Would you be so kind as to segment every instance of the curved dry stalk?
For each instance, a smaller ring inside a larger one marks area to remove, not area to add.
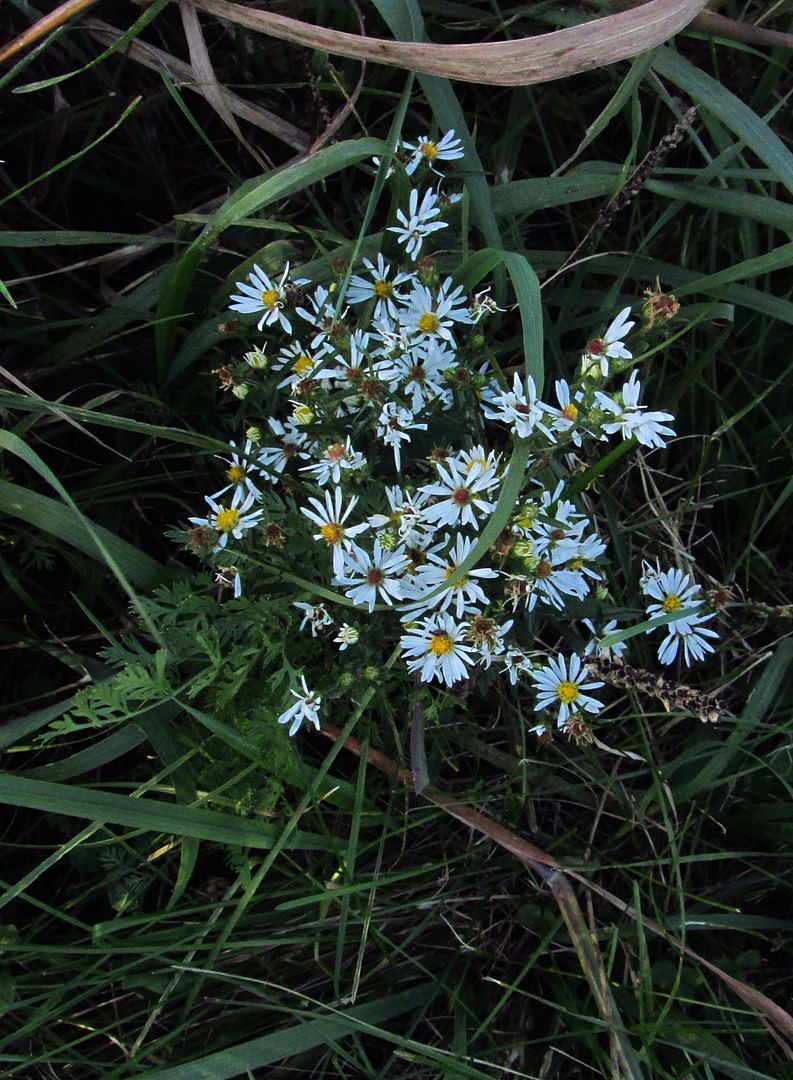
[[[4,62],[20,51],[57,29],[75,16],[86,10],[95,4],[98,0],[67,0],[53,11],[39,19],[26,30],[6,46],[0,50],[0,63]]]
[[[793,50],[793,34],[765,28],[752,23],[740,21],[720,14],[715,10],[716,3],[712,0],[710,9],[702,11],[690,24],[690,28],[706,34],[744,43],[770,47],[781,47]],[[630,7],[636,7],[642,0],[610,0],[611,6],[616,10],[624,10]]]
[[[281,15],[249,8],[224,0],[193,0],[197,8],[248,28],[315,49],[463,81],[491,85],[527,85],[555,80],[634,56],[666,41],[689,24],[704,8],[706,0],[651,0],[640,7],[545,34],[503,42],[453,45],[399,41],[361,36],[320,27]]]
[[[565,866],[557,859],[487,816],[433,785],[427,785],[420,793],[453,817],[491,839],[541,876],[551,890],[570,931],[584,971],[603,1019],[612,1037],[612,1044],[622,1057],[631,1050],[623,1044],[622,1032],[611,1009],[611,1002],[605,1000],[603,979],[598,970],[599,961],[589,940],[582,937],[583,917],[568,880],[573,879],[635,921],[640,921],[644,928],[664,939],[667,943],[711,972],[760,1016],[788,1057],[793,1062],[793,1017],[764,994],[730,975],[695,951],[652,919],[636,912],[632,906],[604,888]],[[402,768],[388,756],[369,747],[365,755],[367,762],[414,790],[410,771]],[[359,740],[349,736],[344,747],[360,757],[364,755],[364,748]],[[323,723],[320,730],[325,737],[335,741],[342,732],[333,724]]]

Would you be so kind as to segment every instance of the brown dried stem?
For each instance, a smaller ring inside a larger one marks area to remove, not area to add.
[[[564,865],[556,858],[435,785],[427,785],[420,793],[451,816],[492,840],[538,874],[551,890],[571,933],[585,973],[619,1058],[625,1063],[631,1054],[611,1001],[604,998],[605,987],[600,970],[602,966],[585,929],[585,922],[568,879],[575,880],[687,956],[715,975],[762,1018],[790,1060],[793,1061],[793,1017],[765,995],[720,969],[651,919],[635,911],[633,907],[605,889]],[[349,736],[344,747],[414,791],[411,774],[382,752],[369,747],[364,753],[362,742]],[[320,732],[330,740],[336,741],[342,732],[334,725],[324,722]]]

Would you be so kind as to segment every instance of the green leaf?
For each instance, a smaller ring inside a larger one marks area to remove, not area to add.
[[[504,264],[510,276],[519,308],[522,323],[525,366],[526,374],[533,378],[538,396],[542,393],[544,382],[542,303],[538,278],[525,256],[517,253],[505,251],[502,254]]]
[[[119,415],[100,412],[90,408],[53,403],[41,398],[10,392],[0,388],[0,402],[4,402],[11,408],[25,412],[60,414],[90,424],[128,431],[145,436],[181,443],[201,449],[224,454],[228,453],[228,444],[203,434],[170,427],[151,424]]]
[[[354,1032],[388,1036],[389,1041],[399,1041],[395,1036],[373,1029],[373,1025],[421,1008],[431,999],[434,989],[430,983],[400,992],[401,993],[342,1010],[331,1009],[270,1034],[206,1056],[196,1061],[148,1072],[149,1080],[226,1080],[267,1066],[319,1046],[326,1046]]]
[[[160,799],[116,795],[79,786],[73,786],[31,779],[8,773],[0,773],[0,804],[20,806],[95,822],[110,822],[157,833],[196,838],[231,845],[267,849],[280,842],[283,827],[258,820],[235,817],[195,807],[181,806]],[[293,829],[282,846],[294,850],[333,850],[332,842],[326,838]]]
[[[0,510],[44,531],[101,562],[107,562],[106,555],[123,571],[124,579],[143,589],[150,589],[170,579],[171,575],[166,568],[148,555],[106,529],[92,522],[78,510],[74,510],[53,499],[8,481],[0,480]]]
[[[672,48],[662,47],[656,53],[652,65],[655,71],[689,95],[697,105],[708,110],[755,152],[787,189],[793,194],[793,155],[782,140],[757,113],[722,84],[688,61]]]
[[[116,760],[119,756],[132,750],[146,740],[146,734],[135,724],[128,724],[82,750],[75,753],[62,760],[24,771],[23,775],[28,778],[52,781],[60,781],[95,772],[102,767]]]
[[[25,740],[28,736],[38,731],[63,715],[72,706],[72,698],[67,698],[66,700],[27,715],[4,721],[0,727],[0,752]]]
[[[593,175],[575,172],[571,175],[563,177],[536,178],[514,181],[492,187],[492,204],[494,212],[498,215],[513,217],[523,214],[528,215],[537,211],[614,194],[617,184],[617,174],[602,173]]]
[[[84,245],[100,245],[150,247],[174,242],[171,238],[151,236],[144,234],[105,232],[95,232],[63,229],[52,231],[41,230],[29,231],[0,231],[0,248],[38,248],[54,246],[65,246],[72,247]]]

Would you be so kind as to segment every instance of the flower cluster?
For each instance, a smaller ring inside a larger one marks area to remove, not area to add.
[[[556,380],[552,400],[546,402],[522,363],[503,370],[481,357],[488,321],[500,310],[485,290],[473,295],[425,253],[460,195],[445,194],[438,185],[439,165],[462,158],[462,144],[451,131],[436,141],[426,137],[405,145],[400,165],[412,182],[407,206],[385,230],[385,250],[363,258],[344,287],[291,278],[288,265],[275,281],[257,265],[232,297],[231,310],[258,317],[257,330],[282,334],[244,354],[248,374],[229,376],[238,388],[251,382],[268,411],[266,422],[250,428],[242,449],[231,443],[223,488],[206,498],[209,513],[189,520],[211,537],[215,554],[250,535],[287,554],[293,542],[311,545],[308,562],[318,593],[294,601],[304,631],[352,657],[369,640],[399,645],[406,668],[422,682],[454,687],[485,671],[516,686],[524,675],[536,694],[537,712],[554,712],[559,728],[576,731],[603,708],[587,671],[588,656],[621,656],[623,643],[601,647],[593,621],[578,614],[580,651],[552,658],[533,647],[539,617],[552,620],[571,608],[593,612],[606,595],[602,566],[606,545],[570,490],[563,465],[572,451],[617,436],[655,450],[674,434],[671,415],[643,407],[637,369],[610,391],[606,379],[622,374],[634,359],[625,342],[634,325],[628,307],[584,347],[578,380]],[[709,619],[687,574],[647,570],[641,588],[653,601],[647,615],[682,613],[668,624],[658,659],[671,664],[681,648],[686,664],[712,650]],[[294,734],[305,719],[317,726],[320,698],[301,677],[303,690],[278,719]],[[510,473],[509,444],[528,448],[517,497],[501,495]],[[224,579],[239,595],[246,544],[240,543]],[[619,630],[611,620],[599,636]],[[363,624],[380,626],[370,636]]]

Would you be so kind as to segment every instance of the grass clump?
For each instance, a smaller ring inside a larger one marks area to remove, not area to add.
[[[787,55],[693,32],[635,60],[538,86],[493,88],[432,80],[305,50],[200,16],[214,75],[210,92],[195,29],[172,5],[150,4],[127,36],[90,16],[7,69],[6,197],[8,270],[2,478],[5,688],[0,796],[9,808],[2,939],[6,1005],[0,1055],[7,1076],[247,1076],[279,1070],[333,1076],[783,1076],[789,1061],[789,678],[790,322],[790,133],[783,103]],[[341,434],[344,417],[345,500],[359,497],[349,522],[388,517],[350,539],[369,556],[400,553],[400,526],[380,494],[399,480],[417,496],[444,477],[427,459],[436,445],[458,454],[482,445],[485,511],[453,573],[486,567],[512,576],[475,579],[491,600],[489,664],[466,662],[481,642],[459,638],[466,679],[443,679],[441,637],[476,615],[450,606],[417,614],[435,663],[407,671],[397,606],[416,597],[376,594],[372,613],[348,549],[337,571],[304,511],[335,488],[315,467]],[[373,338],[361,349],[377,406],[320,369],[352,354],[346,337],[332,355],[307,342],[318,387],[277,368],[279,352],[321,286],[347,296],[349,331],[371,332],[375,299],[350,304],[349,285],[379,253],[416,279],[393,288],[415,299],[463,287],[432,402],[380,368]],[[466,156],[443,164],[443,189],[463,198],[427,220],[444,223],[412,261],[391,226],[410,210],[410,187],[436,191],[441,178],[388,165],[400,145],[455,130]],[[569,15],[556,2],[509,12],[474,3],[421,9],[431,40],[523,36],[564,25]],[[587,618],[602,649],[580,691],[605,705],[552,737],[560,709],[535,713],[537,676],[550,656],[584,656]],[[578,514],[609,544],[560,611],[537,596],[538,566],[569,539]],[[624,385],[635,369],[651,409],[675,416],[666,449],[626,441]],[[658,649],[680,611],[720,634],[701,664],[659,663]],[[298,462],[277,471],[271,420],[287,427],[291,400],[312,410]],[[626,306],[636,327],[602,384],[592,345]],[[277,293],[288,262],[283,295],[253,314],[227,308],[257,265]],[[553,407],[528,432],[507,409],[515,377]],[[389,404],[415,412],[398,471],[381,412]],[[521,525],[530,488],[553,492],[560,479],[574,508],[560,521],[558,500]],[[210,492],[219,508],[255,517],[240,539],[203,499]],[[657,595],[640,590],[643,567],[680,570]],[[403,33],[387,4],[370,34]],[[727,2],[720,14],[747,23],[764,12]],[[469,298],[489,285],[495,311],[473,314]],[[351,11],[337,5],[326,24],[357,33]],[[513,607],[499,591],[511,579],[530,583]],[[564,416],[555,381],[565,380],[578,414]],[[624,633],[656,614],[665,619],[651,635]],[[23,28],[22,7],[6,14],[6,40]]]

